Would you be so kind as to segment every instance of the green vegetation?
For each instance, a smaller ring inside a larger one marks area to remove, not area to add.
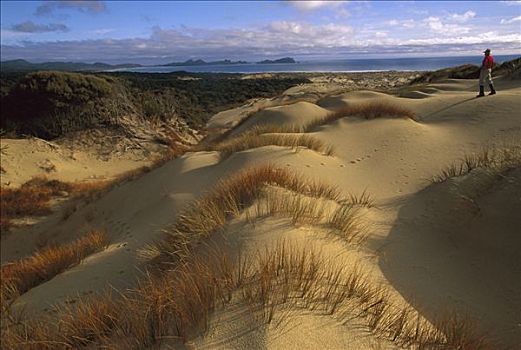
[[[250,98],[274,96],[294,85],[309,82],[304,78],[282,78],[242,79],[240,74],[187,73],[179,72],[162,74],[121,72],[105,73],[93,73],[43,71],[26,74],[1,72],[1,128],[7,131],[23,134],[29,134],[48,139],[57,138],[69,132],[105,126],[117,127],[120,116],[133,116],[166,120],[176,117],[183,119],[193,128],[201,128],[212,115],[222,110],[240,105]]]

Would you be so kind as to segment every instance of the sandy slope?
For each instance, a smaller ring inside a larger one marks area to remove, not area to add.
[[[521,344],[521,320],[515,310],[521,310],[520,286],[515,278],[520,272],[519,240],[514,233],[521,225],[518,213],[521,183],[519,170],[493,188],[478,200],[482,213],[476,217],[464,209],[455,212],[454,193],[467,193],[462,183],[473,179],[462,178],[432,187],[428,180],[442,168],[458,159],[466,152],[474,152],[484,145],[502,142],[505,138],[519,136],[521,132],[521,88],[518,81],[497,82],[499,95],[474,100],[476,81],[450,81],[403,91],[401,97],[368,91],[351,92],[320,100],[317,105],[307,102],[265,109],[242,124],[236,133],[253,125],[267,122],[303,123],[342,106],[369,100],[389,100],[414,110],[420,120],[384,119],[372,120],[344,119],[318,128],[311,134],[335,146],[336,155],[330,158],[308,150],[295,152],[285,148],[270,146],[240,152],[221,162],[216,152],[189,153],[134,181],[117,187],[101,199],[81,208],[66,221],[51,217],[39,227],[2,238],[2,262],[30,253],[38,237],[50,237],[57,241],[69,241],[91,227],[106,229],[113,243],[107,250],[91,256],[80,265],[29,291],[16,304],[32,311],[42,311],[52,304],[101,290],[108,285],[122,287],[130,285],[139,274],[138,249],[159,236],[163,228],[174,221],[179,210],[191,200],[213,186],[217,180],[244,168],[269,162],[336,185],[345,193],[359,193],[368,189],[378,204],[366,216],[373,233],[364,246],[357,248],[324,239],[315,229],[289,227],[285,222],[261,221],[253,229],[238,222],[226,232],[246,249],[253,249],[281,238],[312,241],[337,258],[357,257],[377,281],[383,283],[430,318],[437,311],[454,307],[480,321],[483,328],[498,337],[503,344]],[[386,348],[394,346],[368,335],[354,325],[343,326],[328,318],[302,312],[291,315],[290,328],[247,330],[248,324],[241,316],[235,322],[221,321],[236,318],[237,311],[232,308],[216,315],[213,329],[207,337],[195,340],[192,345],[202,348],[313,348],[320,344],[327,348]],[[209,124],[213,129],[225,128],[236,124],[251,108],[219,113]]]
[[[110,179],[112,177],[125,171],[149,164],[149,160],[140,155],[129,152],[124,155],[102,158],[94,152],[89,152],[84,149],[72,149],[65,146],[35,138],[26,139],[1,139],[2,153],[2,163],[1,182],[2,186],[16,187],[36,176],[45,176],[51,179],[57,179],[69,182]]]

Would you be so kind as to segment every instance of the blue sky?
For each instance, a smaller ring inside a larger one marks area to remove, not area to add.
[[[478,55],[488,46],[496,54],[521,54],[521,1],[455,1],[451,2],[419,1],[217,1],[148,1],[1,1],[1,46],[2,60],[21,58],[36,62],[59,60],[75,61],[130,62],[150,64],[193,58],[247,60],[291,56],[300,60],[375,57],[390,57],[462,55]]]

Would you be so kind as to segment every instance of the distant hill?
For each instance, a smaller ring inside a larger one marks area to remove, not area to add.
[[[73,62],[54,62],[32,63],[22,59],[3,61],[0,63],[1,71],[7,72],[8,71],[38,71],[43,70],[66,71],[101,71],[122,68],[140,67],[142,65],[136,64],[120,64],[114,65],[98,62],[90,64],[91,63]]]
[[[268,59],[261,61],[257,62],[257,64],[271,64],[290,63],[297,63],[293,58],[289,57],[287,57],[283,58],[274,60],[268,60]]]
[[[243,61],[233,61],[226,59],[224,60],[207,62],[201,59],[193,60],[194,59],[189,59],[189,60],[182,62],[172,62],[161,66],[193,66],[214,65],[218,65],[237,64],[246,64],[249,62]]]

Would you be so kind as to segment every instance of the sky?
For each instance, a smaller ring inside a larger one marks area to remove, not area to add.
[[[299,60],[314,60],[359,58],[480,55],[485,48],[491,48],[493,54],[521,54],[521,1],[192,1],[9,1],[1,0],[1,60],[24,59],[32,62],[55,61],[67,61],[157,64],[194,59],[216,60],[225,59],[253,61],[268,58],[293,57]]]

